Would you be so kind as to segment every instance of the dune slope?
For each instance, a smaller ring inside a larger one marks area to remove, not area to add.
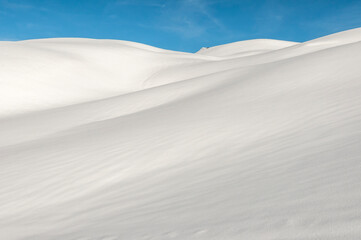
[[[301,43],[292,43],[273,40],[258,40],[233,43],[203,50],[194,54],[167,51],[140,44],[111,40],[69,39],[51,39],[0,43],[0,239],[15,240],[65,240],[176,239],[238,240],[243,239],[267,240],[276,239],[298,240],[323,239],[360,239],[361,235],[361,123],[361,55],[361,29],[356,29]]]

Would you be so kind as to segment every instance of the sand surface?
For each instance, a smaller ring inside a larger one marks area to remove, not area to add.
[[[361,239],[361,27],[302,43],[262,39],[244,41],[203,49],[194,54],[170,51],[136,43],[114,40],[70,39],[45,39],[14,42],[0,42],[0,240],[161,240],[166,239],[189,240],[308,240]]]

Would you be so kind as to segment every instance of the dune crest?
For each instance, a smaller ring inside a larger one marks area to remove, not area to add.
[[[273,239],[303,240],[308,239],[358,239],[361,235],[361,177],[360,173],[361,113],[361,28],[331,35],[303,43],[296,43],[274,40],[249,40],[204,49],[194,54],[164,50],[136,43],[112,40],[70,39],[47,39],[0,43],[0,239],[13,240],[39,240],[202,239],[206,240]]]

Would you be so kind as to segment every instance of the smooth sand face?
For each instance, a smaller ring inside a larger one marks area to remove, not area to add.
[[[193,239],[215,240],[224,239],[295,239],[360,239],[361,235],[361,96],[361,29],[356,29],[301,43],[294,43],[272,40],[255,40],[240,42],[204,49],[194,54],[175,52],[124,41],[79,39],[50,39],[15,42],[0,42],[0,239],[13,240],[52,240]]]

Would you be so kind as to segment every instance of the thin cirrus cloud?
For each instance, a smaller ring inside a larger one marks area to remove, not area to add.
[[[206,6],[202,5],[201,1],[183,1],[176,6],[166,6],[163,10],[158,20],[158,24],[156,24],[160,29],[173,32],[179,34],[181,37],[190,38],[198,37],[204,34],[210,26],[210,23],[214,24],[213,18],[210,18],[211,15],[207,12]],[[204,18],[208,18],[210,21],[203,21]]]
[[[148,8],[148,11],[153,11],[157,13],[150,23],[138,23],[138,26],[145,28],[150,28],[166,32],[174,33],[183,38],[195,38],[204,35],[208,30],[216,27],[219,29],[226,31],[226,28],[219,18],[218,18],[213,15],[211,6],[215,2],[204,0],[193,0],[171,1],[162,0],[156,1],[132,0],[118,0],[111,5],[111,9],[116,10],[117,8],[128,7],[132,8],[136,12],[138,7],[142,5],[142,8]],[[114,18],[117,14],[112,13],[110,17]]]
[[[48,9],[41,5],[33,4],[32,1],[14,1],[4,0],[0,0],[0,7],[2,8],[2,12],[1,10],[0,13],[6,13],[6,11],[29,11],[33,10],[40,11],[48,11]]]
[[[15,2],[11,2],[7,0],[2,0],[1,2],[0,0],[0,4],[3,8],[4,9],[29,9],[33,8],[33,5],[24,3]]]

